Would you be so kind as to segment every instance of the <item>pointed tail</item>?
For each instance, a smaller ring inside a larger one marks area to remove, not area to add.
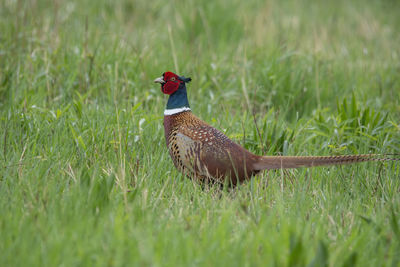
[[[359,162],[372,161],[381,161],[396,160],[400,160],[400,154],[361,154],[359,155],[353,155],[331,156],[267,156],[259,157],[257,161],[253,164],[253,168],[257,171],[267,169],[285,169],[290,168],[311,167],[318,166],[339,165],[355,163]]]

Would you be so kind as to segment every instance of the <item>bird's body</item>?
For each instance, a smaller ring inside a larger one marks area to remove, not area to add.
[[[387,160],[379,155],[370,154],[364,155],[326,156],[260,156],[253,154],[231,140],[221,132],[198,118],[191,112],[187,97],[187,93],[185,83],[189,82],[190,78],[182,77],[170,72],[165,72],[163,76],[154,81],[161,83],[162,92],[170,95],[164,115],[164,125],[166,142],[171,157],[176,168],[193,179],[204,182],[207,181],[223,183],[227,177],[232,185],[234,185],[248,179],[262,170],[269,169],[278,169],[308,167],[327,165],[347,164],[351,163],[375,160]]]
[[[237,181],[241,182],[259,171],[253,169],[252,163],[259,157],[251,153],[232,141],[222,133],[198,118],[190,111],[185,111],[176,114],[164,116],[164,122],[165,136],[170,155],[176,167],[181,171],[199,181],[211,180],[209,179],[220,181],[225,177],[236,177],[230,181],[235,185]]]

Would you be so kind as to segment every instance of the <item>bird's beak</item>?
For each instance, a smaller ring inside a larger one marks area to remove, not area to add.
[[[165,82],[163,78],[164,77],[161,77],[157,78],[153,81],[156,83],[165,84]]]

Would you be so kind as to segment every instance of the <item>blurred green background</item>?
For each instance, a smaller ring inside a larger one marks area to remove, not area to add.
[[[14,105],[26,104],[59,105],[68,102],[76,90],[83,94],[88,94],[89,100],[109,103],[125,101],[132,102],[145,101],[151,95],[153,100],[162,98],[151,81],[156,76],[168,70],[193,77],[192,104],[201,107],[206,101],[214,106],[227,96],[232,106],[243,106],[249,104],[255,109],[264,111],[274,106],[292,118],[297,114],[309,114],[317,108],[331,107],[335,105],[335,99],[350,95],[354,90],[360,100],[385,109],[399,112],[399,35],[397,30],[399,5],[396,1],[183,1],[95,1],[1,1],[1,55],[2,81],[1,96],[3,104]],[[251,98],[251,103],[242,100],[243,94]],[[210,94],[218,98],[211,99]]]
[[[234,190],[219,191],[215,188],[203,188],[176,172],[165,146],[162,118],[167,98],[152,81],[168,70],[193,78],[188,87],[189,100],[194,113],[254,153],[295,155],[369,153],[399,153],[400,149],[400,1],[377,1],[276,1],[156,1],[89,1],[1,0],[0,9],[0,266],[35,266],[220,265],[333,266],[400,265],[400,187],[398,163],[371,163],[342,167],[265,173]]]

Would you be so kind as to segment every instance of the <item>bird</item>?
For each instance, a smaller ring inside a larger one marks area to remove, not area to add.
[[[185,175],[201,183],[216,183],[223,184],[227,181],[232,187],[245,181],[264,170],[272,170],[293,168],[338,165],[369,161],[395,160],[379,154],[366,154],[331,156],[260,156],[252,153],[230,139],[220,131],[200,119],[192,113],[188,100],[186,84],[192,80],[169,71],[165,71],[160,78],[155,78],[154,82],[161,84],[161,92],[169,96],[164,114],[164,129],[166,144],[175,167]]]

